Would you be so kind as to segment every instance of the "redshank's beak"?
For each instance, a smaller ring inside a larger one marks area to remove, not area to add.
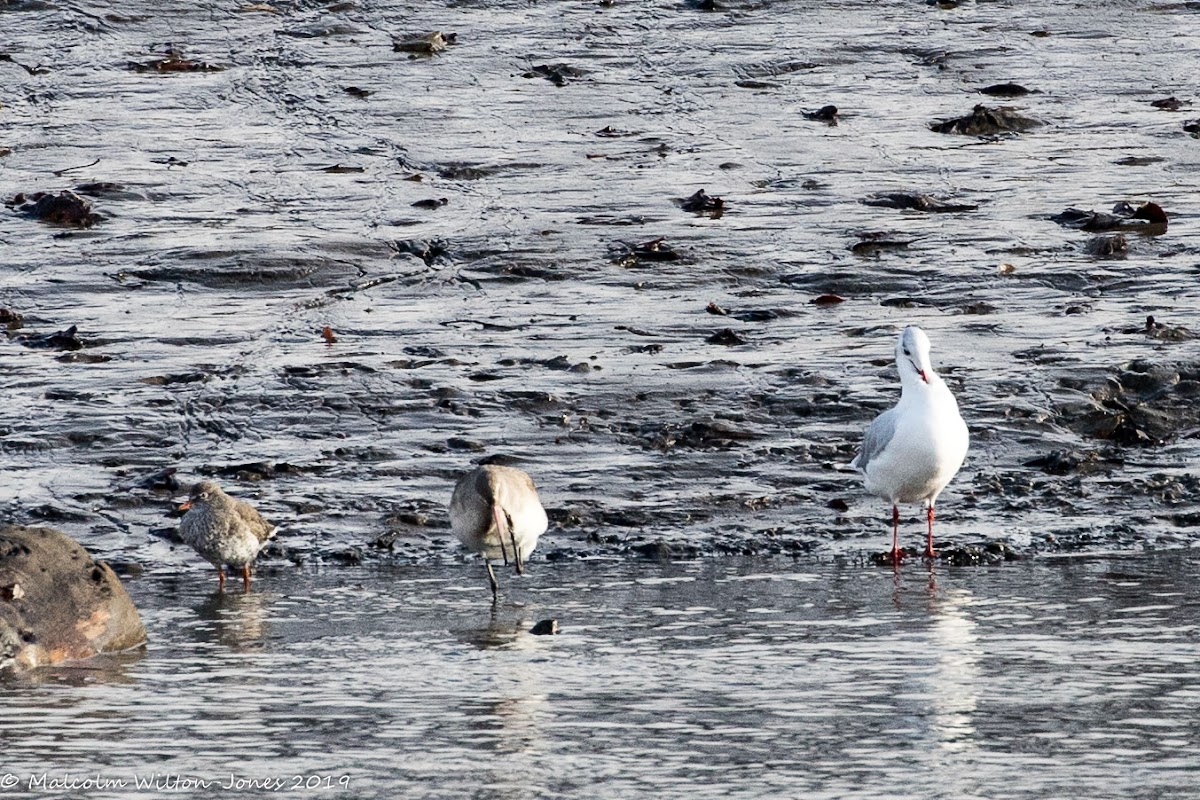
[[[185,511],[191,508],[192,504],[190,500],[183,503],[176,508],[180,511]]]

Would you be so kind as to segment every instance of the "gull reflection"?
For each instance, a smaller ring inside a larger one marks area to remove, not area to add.
[[[933,626],[930,632],[936,657],[929,679],[929,695],[932,701],[932,731],[943,749],[950,751],[973,750],[976,746],[974,715],[977,708],[981,678],[979,660],[981,653],[978,640],[977,624],[969,612],[974,599],[970,591],[962,587],[943,591],[933,604]]]

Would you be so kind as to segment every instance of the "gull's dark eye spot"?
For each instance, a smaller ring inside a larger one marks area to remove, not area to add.
[[[903,349],[903,353],[906,357],[911,355],[910,351],[906,348]]]

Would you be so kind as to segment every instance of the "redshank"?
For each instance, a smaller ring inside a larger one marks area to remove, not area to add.
[[[242,570],[244,591],[249,591],[251,580],[251,566],[267,540],[274,535],[276,528],[265,521],[256,509],[248,503],[229,496],[215,482],[206,480],[193,485],[189,499],[178,508],[187,512],[181,520],[180,531],[182,538],[205,559],[218,568],[219,589],[223,590],[226,578],[225,565]]]

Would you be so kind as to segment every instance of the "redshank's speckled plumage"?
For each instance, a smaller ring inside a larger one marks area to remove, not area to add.
[[[250,589],[250,568],[265,543],[275,533],[275,526],[270,525],[252,505],[227,495],[214,481],[198,482],[191,490],[189,500],[180,507],[188,510],[180,524],[181,537],[202,557],[218,568],[220,589],[225,585],[224,565],[242,570],[245,591]]]

